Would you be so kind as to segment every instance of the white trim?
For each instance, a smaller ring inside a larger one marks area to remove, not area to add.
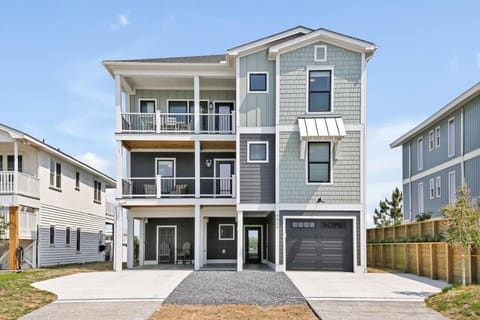
[[[162,134],[160,139],[160,136],[155,134],[121,134],[118,133],[114,135],[117,142],[132,141],[170,141],[235,141],[237,135],[233,134],[195,134]]]
[[[429,198],[430,200],[435,199],[436,190],[435,189],[435,180],[436,179],[432,178],[430,179],[429,180]]]
[[[156,98],[138,98],[137,103],[137,107],[138,113],[141,113],[141,102],[144,101],[154,101],[154,109],[153,113],[155,113],[157,110],[157,106],[158,106]]]
[[[158,263],[158,261],[150,260],[144,260],[144,265],[157,265]]]
[[[269,161],[269,141],[247,141],[247,163],[268,163]],[[266,156],[265,160],[251,160],[250,157],[250,145],[252,145],[253,144],[262,144],[266,146],[265,149]]]
[[[251,71],[247,72],[247,93],[256,94],[264,94],[269,93],[269,72],[265,71]],[[258,91],[251,91],[250,86],[250,76],[253,74],[261,74],[266,76],[266,90]]]
[[[428,141],[429,149],[430,152],[434,150],[435,144],[435,137],[434,130],[430,130],[429,133],[429,137]]]
[[[334,71],[335,67],[332,65],[317,65],[315,66],[307,66],[305,72],[306,70],[306,80],[305,78],[306,84],[306,104],[305,113],[310,115],[313,114],[317,114],[334,113],[334,95],[335,91],[334,86]],[[314,112],[309,111],[309,102],[310,82],[309,80],[311,71],[330,71],[330,110],[322,112]]]
[[[154,167],[155,177],[159,175],[158,171],[157,173],[158,165],[158,161],[173,161],[173,173],[172,177],[166,177],[168,178],[173,178],[175,181],[176,175],[176,158],[157,157],[155,157]],[[165,177],[167,176],[163,176]]]
[[[174,228],[174,259],[173,264],[176,264],[177,258],[177,226],[175,225],[157,225],[156,228],[156,260],[158,265],[158,249],[159,232],[160,228]]]
[[[439,148],[441,144],[441,133],[440,126],[437,126],[435,129],[435,148]]]
[[[149,153],[154,152],[158,152],[158,153],[162,152],[166,152],[185,153],[194,153],[194,148],[190,149],[178,149],[158,148],[147,148],[143,149],[133,148],[131,150],[130,148],[130,153],[142,153],[149,152]]]
[[[236,97],[235,101],[238,108],[235,108],[235,128],[240,128],[240,114],[239,110],[241,105],[240,98],[240,57],[235,57],[236,72],[235,70],[236,76]],[[236,143],[236,160],[237,158],[235,172],[237,177],[236,182],[236,189],[235,187],[236,192],[235,201],[237,205],[240,204],[240,196],[241,192],[240,187],[240,134],[238,132],[234,135]],[[238,256],[238,251],[237,254]]]
[[[241,134],[275,134],[275,127],[239,127],[238,129],[237,127],[237,132]]]
[[[207,259],[206,262],[206,264],[235,264],[237,261],[237,259]]]
[[[455,156],[456,150],[455,151],[456,145],[455,146],[456,141],[455,122],[455,117],[450,117],[452,118],[448,119],[447,128],[447,153],[449,158]],[[453,132],[453,140],[451,143],[450,138],[450,125],[452,122]],[[451,145],[452,143],[452,147]]]
[[[317,62],[326,62],[327,60],[327,46],[325,45],[315,45],[314,48],[314,61]],[[317,55],[317,49],[319,48],[323,48],[324,50],[324,56],[323,58],[319,58]]]
[[[424,211],[424,191],[423,182],[419,182],[417,186],[417,213],[423,213]]]
[[[423,150],[423,136],[417,139],[417,171],[419,171],[423,170],[423,163],[424,159]],[[421,158],[420,156],[421,154]]]
[[[435,189],[436,198],[440,198],[441,196],[441,176],[437,176],[436,179],[436,191]]]
[[[277,125],[276,128],[280,132],[299,132],[299,127],[297,122],[296,124],[290,125]],[[365,124],[364,123],[360,124],[345,124],[344,122],[345,131],[348,132],[363,131],[365,126]],[[322,114],[322,113],[318,114],[321,118]]]
[[[453,205],[455,203],[456,197],[456,172],[454,171],[450,171],[448,174],[448,200],[450,205]],[[453,195],[452,192],[452,187],[451,183],[452,175],[455,184],[453,192]]]
[[[235,224],[219,224],[218,227],[218,240],[220,241],[229,240],[235,240]],[[222,238],[221,235],[221,228],[224,227],[232,227],[233,231],[232,232],[232,237],[230,238]]]
[[[236,208],[240,211],[271,211],[275,210],[275,204],[238,204]]]
[[[263,225],[250,225],[252,224],[246,225],[244,223],[243,227],[244,239],[243,243],[247,238],[246,229],[247,227],[260,228],[260,263],[263,263],[265,259],[263,257],[264,252],[263,248],[264,244],[264,238]],[[244,264],[246,261],[246,251],[244,243],[242,245],[243,251],[243,258]]]
[[[276,206],[277,210],[286,211],[298,210],[305,211],[360,211],[364,208],[362,204],[337,204],[315,203],[306,204],[302,203],[281,203]]]
[[[228,162],[232,162],[233,168],[234,171],[236,169],[235,164],[235,158],[214,158],[214,164],[213,162],[214,168],[214,173],[213,177],[216,179],[213,180],[213,193],[216,194],[216,183],[217,179],[216,178],[220,178],[221,177],[217,177],[217,162],[222,161]],[[239,176],[235,174],[237,173],[230,173],[233,175]],[[233,193],[233,191],[234,190],[230,190],[231,193]],[[233,181],[232,181],[232,184],[235,182]],[[232,185],[232,189],[233,189],[233,185]]]
[[[308,141],[306,151],[307,156],[305,158],[305,177],[306,185],[313,185],[326,186],[333,185],[333,151],[334,143],[333,143],[329,141]],[[329,161],[329,178],[330,178],[328,182],[310,182],[309,179],[309,165],[308,167],[309,161],[309,147],[310,143],[329,143],[330,148]]]
[[[282,240],[283,244],[283,263],[282,267],[285,271],[286,269],[286,220],[289,219],[327,220],[352,220],[352,232],[353,232],[352,236],[353,244],[352,250],[353,254],[352,268],[354,273],[359,272],[364,272],[362,268],[367,266],[358,266],[357,259],[357,239],[356,235],[357,231],[357,216],[283,216],[283,236]],[[276,262],[279,264],[279,261]]]

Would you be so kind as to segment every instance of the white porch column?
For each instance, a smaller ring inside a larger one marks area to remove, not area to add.
[[[15,174],[14,183],[14,192],[17,193],[18,185],[18,144],[16,140],[14,142],[14,176]]]
[[[194,239],[195,237],[194,244],[194,270],[199,270],[201,265],[200,261],[201,257],[201,249],[200,251],[201,245],[201,222],[200,205],[196,203],[195,207],[194,224]]]
[[[194,173],[195,181],[195,197],[196,199],[200,198],[200,141],[196,140],[194,144],[195,148],[194,148],[195,174]]]
[[[143,266],[144,265],[145,249],[145,223],[146,219],[144,218],[140,218],[142,219],[139,219],[140,226],[139,231],[139,266]]]
[[[121,76],[117,74],[115,74],[115,99],[116,115],[115,120],[116,118],[116,131],[114,131],[118,133],[121,132],[122,128],[122,121],[121,117],[122,109],[121,88]]]
[[[194,77],[194,121],[195,133],[199,133],[200,129],[200,91],[199,76],[197,75],[195,76]]]
[[[115,212],[114,236],[114,270],[118,272],[122,271],[123,249],[123,243],[122,245],[123,237],[123,210],[121,206],[117,206]]]
[[[127,244],[127,268],[133,268],[134,264],[134,218],[127,215]]]
[[[243,211],[237,211],[237,271],[242,271],[243,269]]]
[[[121,141],[117,141],[116,152],[116,198],[118,199],[122,197],[123,192],[122,187],[123,189],[123,174],[122,147],[122,143]]]

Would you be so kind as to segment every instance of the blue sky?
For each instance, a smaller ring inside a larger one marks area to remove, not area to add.
[[[0,54],[1,122],[24,131],[68,153],[96,166],[114,177],[114,82],[100,63],[104,59],[159,57],[224,53],[228,48],[299,25],[315,28],[323,27],[374,42],[379,46],[368,66],[368,178],[368,203],[370,212],[396,186],[401,186],[401,162],[399,150],[389,150],[389,143],[480,80],[480,39],[478,25],[480,2],[476,1],[293,1],[186,1],[2,1],[0,13]]]

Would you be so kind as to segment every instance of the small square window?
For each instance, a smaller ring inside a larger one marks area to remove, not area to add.
[[[314,61],[319,62],[323,62],[327,61],[327,47],[323,45],[319,45],[321,46],[315,46],[314,49]]]
[[[269,161],[268,158],[268,141],[263,141],[253,142],[249,141],[248,143],[247,141],[247,162],[252,163],[266,163]]]
[[[249,88],[248,92],[267,92],[268,84],[268,74],[263,72],[261,73],[250,73],[248,74],[249,84],[248,88]]]
[[[235,239],[234,234],[235,234],[234,231],[235,225],[233,224],[219,224],[219,240],[233,240]]]

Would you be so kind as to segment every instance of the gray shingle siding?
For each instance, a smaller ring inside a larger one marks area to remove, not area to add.
[[[275,203],[275,134],[240,134],[240,203]],[[247,141],[268,141],[269,149],[268,151],[269,159],[268,163],[247,163]]]
[[[361,54],[329,44],[318,42],[313,44],[288,52],[280,56],[280,117],[279,121],[281,125],[291,125],[296,123],[297,116],[305,113],[307,105],[307,78],[308,74],[306,67],[312,68],[326,66],[333,66],[333,94],[334,96],[333,111],[342,115],[344,122],[348,124],[359,123],[361,116]],[[327,62],[314,62],[314,45],[327,45]]]
[[[325,203],[344,204],[355,204],[360,203],[360,132],[356,131],[348,131],[346,136],[340,144],[336,156],[332,155],[333,159],[333,184],[329,185],[306,184],[306,160],[300,158],[300,141],[298,132],[280,132],[279,168],[280,172],[280,202],[287,203],[316,203],[316,199],[320,196]]]

